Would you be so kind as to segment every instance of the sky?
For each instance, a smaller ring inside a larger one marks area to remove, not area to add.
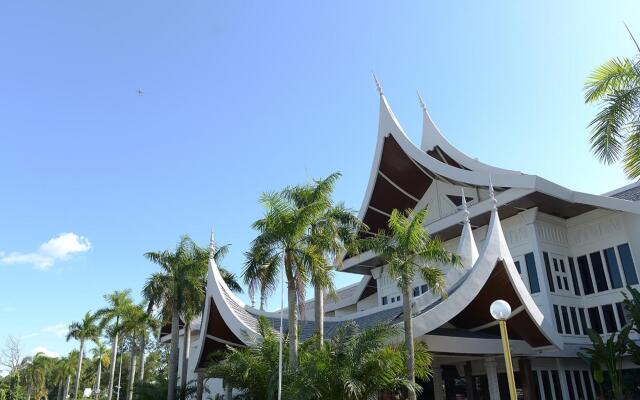
[[[21,338],[24,353],[65,354],[78,344],[65,341],[66,325],[103,306],[103,294],[130,287],[137,300],[143,283],[156,267],[144,259],[143,252],[171,248],[185,232],[205,246],[213,225],[218,242],[231,244],[231,252],[222,265],[239,274],[244,252],[255,235],[249,225],[261,215],[259,194],[342,171],[334,196],[356,211],[362,203],[376,142],[379,99],[370,73],[375,70],[391,105],[409,136],[419,144],[422,119],[416,93],[419,89],[434,120],[453,145],[486,163],[536,174],[573,189],[599,194],[628,183],[619,165],[603,166],[589,152],[587,127],[597,108],[583,104],[583,81],[595,67],[612,57],[635,55],[623,22],[640,35],[640,4],[634,1],[590,2],[578,1],[496,2],[374,1],[328,1],[314,2],[118,0],[0,1],[0,348],[8,334]],[[337,274],[338,287],[357,281],[359,276]]]

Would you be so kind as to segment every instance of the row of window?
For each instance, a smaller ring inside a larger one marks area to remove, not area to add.
[[[555,320],[558,333],[562,334],[577,335],[586,335],[588,326],[600,334],[618,332],[626,323],[622,301],[618,303],[592,307],[587,309],[581,308],[553,305]],[[589,321],[587,323],[587,315]]]
[[[595,293],[596,288],[598,292],[621,288],[625,285],[633,285],[639,283],[629,245],[625,243],[620,245],[577,257],[574,263],[574,258],[555,255],[543,252],[544,263],[550,291],[568,294],[572,293],[579,296],[583,293],[587,295]],[[529,289],[532,294],[540,292],[540,286],[537,273],[534,252],[524,254],[524,261],[529,284]],[[514,261],[517,271],[522,275],[522,269],[519,261]],[[564,262],[568,258],[568,265]]]
[[[390,301],[392,303],[400,302],[401,298],[400,294],[396,296],[391,296]],[[382,305],[386,305],[389,304],[389,296],[383,296],[381,300],[382,300]]]
[[[588,370],[564,370],[569,397],[569,400],[594,400],[596,395],[594,389],[593,379]],[[538,371],[534,370],[535,381],[537,382],[536,389],[536,399],[541,400],[562,400],[563,398],[559,372],[556,370],[542,370]]]

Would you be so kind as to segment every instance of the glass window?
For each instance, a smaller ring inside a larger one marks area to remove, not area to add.
[[[581,334],[580,330],[580,326],[578,322],[578,318],[577,315],[576,310],[574,307],[570,307],[570,312],[573,325],[574,334],[578,335]]]
[[[401,298],[399,294],[397,297],[396,295],[396,301],[399,302],[400,302]]]
[[[600,252],[594,252],[590,254],[590,258],[598,291],[599,292],[605,291],[609,289],[607,282]]]
[[[552,292],[555,292],[553,278],[551,272],[550,264],[549,260],[549,256],[547,252],[543,252],[543,256],[545,267],[546,272],[549,286],[549,290]]]
[[[392,297],[391,299],[391,303],[395,303],[395,297]]]
[[[599,334],[604,334],[602,324],[600,317],[599,310],[598,312],[598,307],[591,307],[593,308],[588,308],[588,311],[591,327],[593,329]]]
[[[586,318],[584,308],[579,308],[578,311],[580,318],[582,332],[586,336],[588,327]]]
[[[572,279],[574,289],[574,293],[577,295],[581,295],[576,272],[573,258],[570,257],[568,260],[569,260],[569,267]]]
[[[587,394],[587,399],[590,400],[594,400],[594,395],[592,390],[591,381],[591,377],[589,371],[583,369],[582,373],[586,387],[585,390]]]
[[[420,289],[423,294],[427,292],[428,291],[428,287],[425,283],[424,285],[421,285]]]
[[[576,400],[575,394],[574,387],[570,371],[566,370],[565,371],[565,376],[568,388],[569,396],[570,396],[570,400]]]
[[[604,320],[607,332],[608,333],[612,333],[617,331],[617,326],[614,314],[613,306],[611,305],[603,305],[602,308]]]
[[[566,334],[572,334],[572,332],[569,318],[568,311],[566,306],[561,306],[562,318],[563,318],[564,326],[564,330]]]
[[[605,259],[607,266],[607,268],[611,282],[612,288],[620,288],[623,286],[621,277],[614,249],[613,248],[609,248],[604,250]]]
[[[520,262],[518,261],[514,261],[515,266],[519,274],[523,273],[521,271]]]
[[[627,322],[625,317],[623,304],[622,302],[618,302],[617,304],[616,302],[616,309],[619,321],[620,321],[621,326],[627,325],[626,324]]]
[[[559,375],[557,370],[552,370],[551,372],[552,380],[554,388],[554,391],[556,399],[562,399],[562,392],[560,382]]]
[[[413,290],[413,297],[416,297],[420,295],[420,288],[418,287],[414,287]]]
[[[578,398],[581,399],[585,399],[584,395],[582,382],[579,371],[575,370],[574,369],[573,373],[575,380]]]
[[[562,329],[562,325],[560,315],[559,309],[557,305],[554,305],[553,308],[554,308],[554,312],[556,324],[557,329],[558,333],[563,333]]]
[[[628,285],[638,284],[638,280],[635,267],[628,243],[626,243],[618,246],[618,250],[624,273],[626,281]]]
[[[388,298],[387,296],[383,296],[382,299],[382,305],[387,305],[388,303]]]
[[[537,274],[536,269],[535,259],[533,253],[529,253],[525,255],[525,262],[527,269],[527,274],[529,278],[530,288],[530,293],[536,293],[540,292],[540,288]]]
[[[543,391],[545,395],[545,399],[551,399],[553,398],[550,380],[549,377],[548,371],[542,369],[541,374],[543,386]]]
[[[578,266],[580,273],[582,282],[582,286],[586,296],[594,293],[594,288],[588,263],[586,256],[581,256],[577,258]]]

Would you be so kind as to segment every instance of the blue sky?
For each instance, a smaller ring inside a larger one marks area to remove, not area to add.
[[[344,174],[335,196],[357,210],[366,186],[376,138],[378,99],[370,72],[375,70],[395,111],[408,134],[419,143],[421,118],[415,91],[420,89],[437,124],[454,145],[485,162],[540,175],[576,190],[600,193],[627,183],[618,167],[601,166],[589,153],[586,126],[596,110],[582,102],[582,85],[590,70],[611,57],[633,55],[634,47],[623,27],[623,20],[640,35],[640,10],[636,1],[615,1],[603,6],[581,1],[495,2],[440,2],[324,1],[320,2],[206,1],[177,2],[161,0],[60,1],[50,2],[25,0],[0,3],[0,260],[0,339],[10,334],[20,337],[26,354],[39,347],[63,354],[77,344],[64,342],[65,325],[102,306],[102,294],[130,287],[137,296],[146,277],[156,269],[141,256],[144,252],[172,247],[183,232],[206,244],[212,224],[220,242],[233,244],[225,266],[238,273],[243,253],[254,234],[248,226],[262,214],[257,201],[259,193],[340,170]],[[358,277],[338,276],[338,285],[352,282]]]

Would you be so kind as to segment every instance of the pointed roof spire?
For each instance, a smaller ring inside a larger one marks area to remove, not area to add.
[[[417,94],[419,101],[421,107],[424,112],[427,113],[427,108],[425,103],[419,91],[417,91]]]
[[[384,96],[384,93],[380,83],[377,78],[375,74],[375,72],[372,72],[373,77],[376,87],[377,90],[380,96]]]
[[[490,198],[493,204],[493,210],[497,210],[497,201],[495,197],[495,194],[493,185],[492,181],[492,177],[493,176],[489,175],[489,192]]]
[[[210,252],[210,256],[212,259],[215,253],[215,237],[213,225],[211,229],[210,240],[209,248]]]
[[[457,250],[457,254],[461,257],[462,265],[465,269],[471,268],[477,260],[479,256],[478,250],[475,241],[470,223],[469,214],[463,187],[462,189],[461,187],[463,214],[464,212],[463,228]]]

